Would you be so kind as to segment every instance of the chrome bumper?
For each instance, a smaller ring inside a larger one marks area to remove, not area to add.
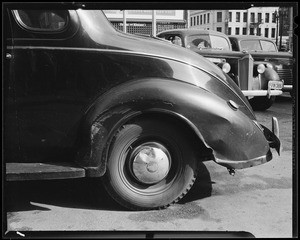
[[[244,95],[248,97],[252,96],[266,96],[270,98],[272,96],[277,96],[282,94],[282,90],[284,86],[284,82],[282,81],[269,81],[268,84],[268,89],[266,90],[244,90],[242,91]]]
[[[279,126],[278,121],[276,117],[272,117],[272,131],[269,130],[269,129],[262,125],[261,126],[263,129],[264,134],[266,138],[269,143],[269,145],[271,148],[275,148],[275,149],[279,155],[282,149],[282,147],[279,138]]]

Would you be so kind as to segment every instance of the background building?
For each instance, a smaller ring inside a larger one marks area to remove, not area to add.
[[[256,35],[270,38],[276,42],[278,46],[286,45],[289,37],[290,21],[288,8],[270,7],[254,7],[244,10],[189,10],[189,21],[188,25],[192,28],[196,28],[219,31],[229,35]]]
[[[126,32],[134,34],[144,34],[148,35],[152,34],[153,26],[152,21],[153,23],[153,10],[126,10],[125,14],[126,20]],[[181,28],[185,28],[186,24],[185,16],[185,12],[182,10],[155,10],[155,17],[156,25],[155,34],[161,31],[169,29]],[[124,12],[119,10],[104,10],[105,14],[109,20],[114,26],[116,28],[123,31],[124,19]]]

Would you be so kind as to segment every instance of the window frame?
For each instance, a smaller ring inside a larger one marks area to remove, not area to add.
[[[20,16],[18,11],[19,11],[24,9],[14,9],[13,11],[12,9],[12,14],[16,21],[18,25],[27,31],[35,32],[39,33],[48,34],[54,34],[61,33],[67,30],[70,22],[70,16],[69,11],[65,10],[66,14],[66,20],[65,24],[62,28],[58,29],[51,29],[35,28],[31,27],[24,23]],[[53,9],[54,12],[57,9]],[[41,10],[36,10],[39,11],[43,11]],[[28,9],[23,10],[25,11]],[[53,10],[48,10],[51,11]]]

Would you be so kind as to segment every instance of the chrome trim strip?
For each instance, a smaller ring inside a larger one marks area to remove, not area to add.
[[[219,164],[228,168],[235,169],[240,169],[247,168],[263,164],[271,160],[272,158],[272,154],[269,150],[269,153],[265,156],[263,156],[256,158],[248,160],[235,161],[231,160],[215,159],[215,162]]]
[[[273,90],[267,91],[269,90],[243,90],[242,93],[246,96],[269,96],[267,95],[272,96],[277,96],[282,94],[282,91],[280,90]]]

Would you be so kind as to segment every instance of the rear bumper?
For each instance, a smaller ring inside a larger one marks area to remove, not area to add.
[[[240,169],[247,168],[259,165],[267,162],[271,160],[272,158],[272,153],[270,149],[269,149],[266,155],[246,160],[240,160],[236,161],[219,159],[215,159],[216,163],[217,163],[230,169]],[[263,131],[265,137],[269,144],[270,148],[275,148],[279,155],[280,155],[281,149],[281,144],[279,138],[279,126],[277,118],[273,117],[272,120],[272,131],[271,131],[267,128],[264,126],[257,123],[256,123],[259,128]]]
[[[288,92],[292,91],[293,89],[293,85],[284,85],[282,90]]]
[[[282,81],[274,81],[270,80],[269,82],[268,80],[268,89],[266,90],[244,90],[242,91],[244,95],[248,97],[253,96],[269,96],[267,97],[273,96],[277,96],[282,94],[282,90],[284,87],[284,82]]]

